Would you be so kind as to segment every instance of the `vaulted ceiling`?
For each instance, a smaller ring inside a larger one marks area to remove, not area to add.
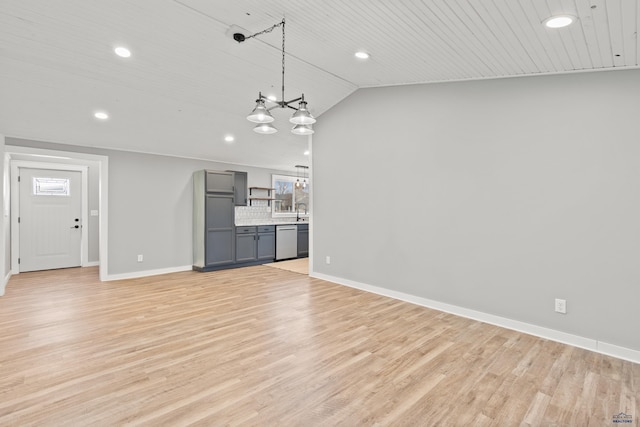
[[[637,31],[640,9],[637,0],[315,0],[107,0],[0,0],[0,134],[78,145],[172,155],[283,169],[306,163],[307,138],[290,134],[289,111],[275,109],[277,135],[257,135],[245,117],[253,109],[258,92],[281,96],[281,29],[238,43],[232,40],[230,28],[237,25],[251,35],[286,19],[286,100],[304,94],[312,113],[321,121],[323,113],[359,88],[368,87],[637,67],[640,54]],[[540,23],[553,14],[577,15],[577,23],[562,29],[548,29]],[[133,55],[126,59],[115,56],[112,49],[119,44],[128,47]],[[100,122],[92,116],[97,109],[107,111],[111,118]],[[365,50],[372,56],[364,62],[353,57],[357,50]],[[233,144],[223,141],[228,133],[235,137]]]

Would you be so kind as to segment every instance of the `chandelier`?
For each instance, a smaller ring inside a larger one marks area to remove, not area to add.
[[[289,108],[295,110],[289,121],[294,125],[291,132],[297,135],[312,135],[314,131],[311,126],[316,120],[307,109],[307,104],[304,98],[304,94],[297,98],[285,102],[284,92],[285,84],[285,18],[281,22],[276,24],[269,28],[249,36],[245,36],[241,33],[233,33],[233,39],[240,43],[245,41],[246,39],[253,38],[272,31],[278,27],[282,27],[282,95],[281,100],[271,100],[264,96],[260,92],[254,109],[247,117],[248,120],[257,124],[253,129],[256,133],[263,134],[272,134],[278,131],[271,123],[275,120],[270,111],[276,108]],[[298,107],[290,105],[299,101]],[[268,107],[267,103],[276,104]]]

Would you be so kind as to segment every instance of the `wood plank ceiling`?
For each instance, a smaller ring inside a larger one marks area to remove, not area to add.
[[[80,145],[84,145],[225,161],[283,169],[308,162],[304,154],[307,139],[289,134],[286,111],[277,111],[276,124],[281,132],[268,136],[256,135],[245,119],[259,91],[280,95],[280,29],[238,45],[227,33],[234,24],[254,34],[286,18],[286,99],[292,99],[304,92],[313,115],[319,116],[359,88],[368,87],[638,67],[639,48],[637,32],[640,10],[637,0],[472,0],[320,1],[260,0],[235,1],[215,0],[155,0],[92,2],[82,0],[3,0],[0,4],[0,134]],[[567,28],[552,30],[540,24],[548,16],[565,13],[578,16],[577,22]],[[126,60],[118,59],[111,50],[119,43],[130,47],[134,56]],[[95,109],[109,110],[110,121],[98,124],[91,116]],[[372,55],[368,61],[355,60],[353,53],[363,49]],[[237,137],[233,145],[222,141],[227,133]]]

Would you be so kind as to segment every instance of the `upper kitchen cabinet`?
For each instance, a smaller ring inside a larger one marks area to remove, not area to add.
[[[203,172],[199,172],[205,174],[205,191],[208,193],[214,192],[215,193],[234,193],[235,177],[233,172],[219,171],[215,171],[207,170]]]
[[[228,171],[233,172],[234,176],[234,183],[235,191],[234,189],[235,199],[235,206],[247,206],[248,199],[247,195],[248,191],[248,176],[247,172],[235,171]]]

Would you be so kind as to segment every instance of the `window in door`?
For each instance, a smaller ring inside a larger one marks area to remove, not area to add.
[[[70,190],[69,179],[57,178],[51,178],[33,177],[33,195],[38,196],[70,196]]]

